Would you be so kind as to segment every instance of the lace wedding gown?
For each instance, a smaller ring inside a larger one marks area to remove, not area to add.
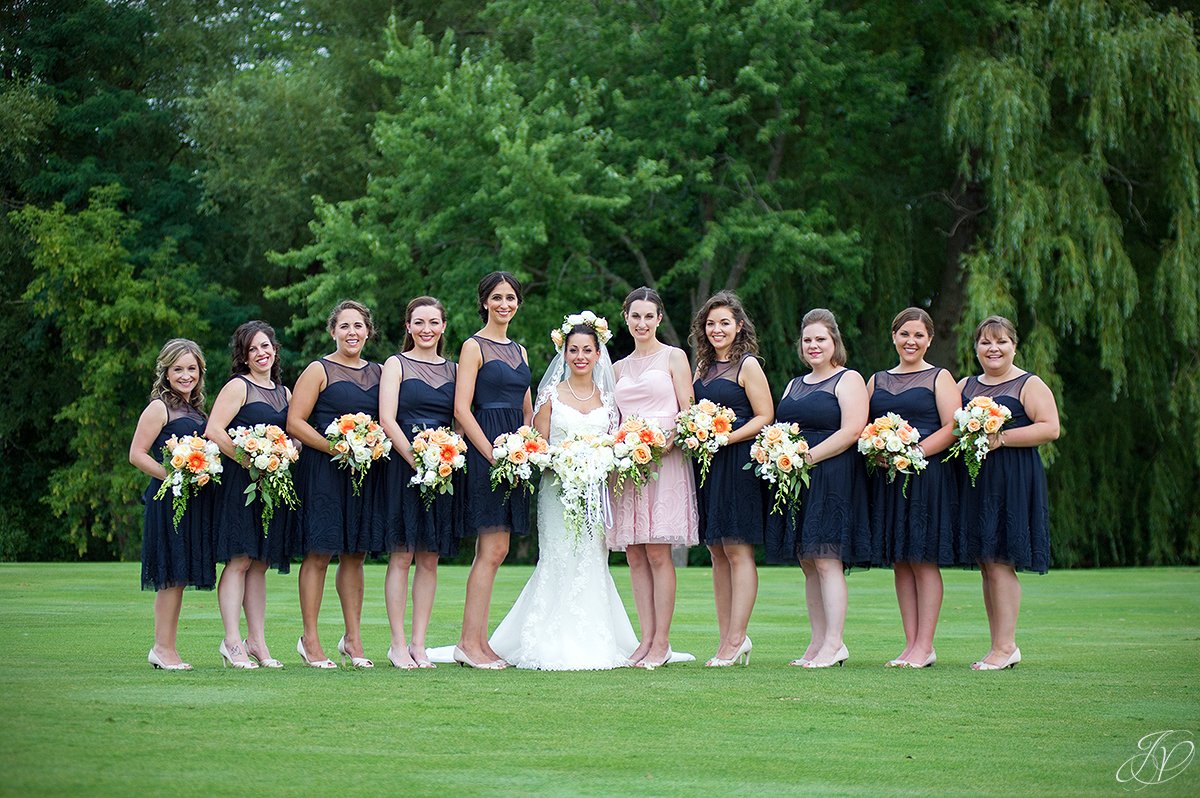
[[[536,568],[514,605],[490,638],[490,645],[503,659],[520,668],[547,670],[603,670],[625,666],[638,641],[609,572],[605,532],[601,525],[586,532],[578,542],[566,526],[557,477],[547,471],[542,479],[537,508],[539,558]],[[610,415],[604,406],[584,414],[555,398],[551,392],[550,444],[555,444],[575,433],[607,433]]]

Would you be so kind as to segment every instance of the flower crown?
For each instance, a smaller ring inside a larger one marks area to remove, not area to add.
[[[566,338],[574,327],[584,325],[591,327],[595,332],[600,343],[606,345],[613,335],[606,319],[598,316],[590,310],[586,310],[579,313],[565,316],[562,324],[551,331],[550,336],[556,350],[561,351],[564,345]]]

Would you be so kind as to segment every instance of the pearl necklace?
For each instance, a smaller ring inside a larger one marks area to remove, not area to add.
[[[594,397],[596,390],[596,383],[593,381],[592,391],[585,397],[580,397],[573,389],[568,379],[565,382],[571,395],[579,402],[583,403],[589,401]]]

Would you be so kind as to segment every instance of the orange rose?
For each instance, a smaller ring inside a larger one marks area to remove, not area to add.
[[[878,428],[874,424],[870,424],[865,427],[861,436],[859,437],[867,438],[871,438],[875,437],[878,433]]]
[[[348,416],[343,416],[337,423],[337,427],[339,432],[344,435],[354,430],[356,425],[353,419]]]
[[[910,427],[905,427],[898,430],[898,435],[901,441],[905,444],[910,444],[912,441],[914,430]]]
[[[689,432],[695,433],[698,429],[696,423],[692,421],[687,421],[686,427]]]
[[[708,431],[700,429],[695,432],[696,437],[701,441],[707,440],[708,436]]]
[[[646,444],[640,444],[632,450],[632,457],[636,463],[643,465],[647,464],[653,459],[651,449]]]
[[[450,476],[453,470],[451,465],[444,462],[439,465],[438,470],[438,475],[444,478]]]
[[[727,434],[731,432],[732,426],[729,420],[723,416],[714,416],[712,424],[713,432],[716,434]]]
[[[383,456],[384,452],[384,448],[382,443],[375,446],[372,450],[371,455],[373,460],[378,460]]]

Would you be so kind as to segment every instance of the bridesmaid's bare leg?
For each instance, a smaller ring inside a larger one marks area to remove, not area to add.
[[[656,627],[654,585],[653,576],[647,554],[647,546],[643,544],[634,544],[627,547],[626,552],[634,598],[641,633],[639,645],[629,657],[630,662],[635,664],[644,658],[651,647],[654,639]]]
[[[907,661],[917,640],[919,628],[918,597],[917,580],[913,569],[908,562],[898,562],[893,565],[895,589],[905,638],[905,647],[896,659]]]
[[[756,599],[758,582],[753,546],[748,544],[727,544],[723,547],[730,571],[730,599],[728,623],[717,657],[724,659],[731,659],[746,636],[749,619]]]
[[[298,581],[299,598],[303,627],[303,645],[312,662],[327,659],[320,642],[318,628],[318,621],[325,583],[327,570],[331,557],[327,555],[311,553],[304,557],[300,569]]]
[[[347,654],[356,657],[364,657],[361,635],[361,617],[365,585],[364,566],[365,554],[360,553],[348,554],[340,554],[335,580],[344,618],[346,646]]]
[[[726,555],[724,547],[711,544],[708,548],[712,557],[712,576],[715,605],[719,632],[718,653],[727,640],[730,626],[730,615],[732,600],[732,581],[729,561]]]
[[[183,587],[159,589],[156,593],[154,603],[154,651],[164,664],[173,665],[182,662],[177,650],[177,634],[183,596]]]
[[[676,599],[676,575],[670,544],[646,544],[645,551],[652,576],[654,628],[653,641],[647,654],[649,660],[656,663],[664,660],[670,647],[669,635]]]
[[[800,564],[805,576],[805,602],[810,624],[811,638],[802,659],[812,660],[823,645],[826,634],[827,625],[822,598],[820,577],[814,560],[801,560]]]
[[[496,574],[508,553],[510,536],[508,531],[478,535],[475,556],[467,582],[463,621],[459,647],[472,661],[481,664],[500,660],[488,643],[489,612]]]

